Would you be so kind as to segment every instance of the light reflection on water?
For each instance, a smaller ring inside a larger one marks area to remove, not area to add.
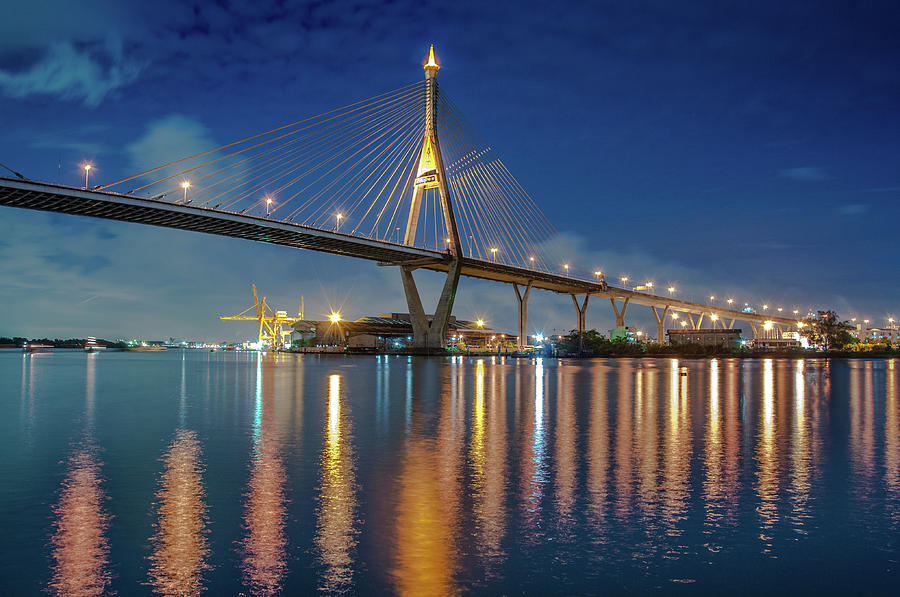
[[[151,540],[153,550],[150,559],[149,579],[154,591],[162,595],[195,595],[203,591],[203,574],[209,567],[207,560],[210,553],[207,537],[207,511],[202,474],[201,448],[196,432],[180,428],[162,459],[163,469],[157,494],[157,530]]]
[[[346,413],[342,411],[344,407],[341,386],[342,376],[333,373],[328,379],[328,401],[324,448],[321,454],[321,478],[320,501],[317,514],[317,532],[315,540],[324,569],[319,589],[330,594],[350,590],[355,566],[354,549],[357,543],[356,494],[355,469],[350,421]]]
[[[253,454],[248,488],[245,497],[244,518],[245,536],[242,542],[244,583],[252,595],[270,596],[280,592],[287,567],[287,538],[285,533],[286,505],[285,489],[286,473],[281,451],[281,439],[275,425],[275,411],[274,364],[271,360],[257,359],[257,379],[255,401],[253,439]]]
[[[140,359],[166,368],[171,401],[141,395],[145,418],[159,423],[131,427],[125,435],[156,447],[156,453],[119,443],[108,425],[130,419],[106,415],[121,396],[103,388],[104,381],[116,381],[116,354],[90,356],[78,370],[85,387],[64,416],[76,424],[65,450],[58,450],[52,525],[37,523],[51,566],[42,584],[57,594],[141,593],[180,594],[271,594],[389,592],[402,594],[642,592],[686,582],[703,591],[725,591],[736,573],[751,576],[747,591],[803,586],[823,590],[848,589],[853,579],[888,583],[900,548],[900,419],[896,361],[835,361],[762,359],[559,361],[502,359],[320,358],[262,355],[149,355]],[[36,367],[30,357],[14,363],[12,415],[19,414],[20,438],[48,438],[43,423],[61,399],[46,392],[53,375],[72,375],[54,367],[66,357],[50,353]],[[141,563],[121,562],[117,544],[140,554],[147,585],[126,584],[111,572]],[[130,469],[158,471],[156,491],[129,490],[132,502],[122,503],[122,486],[153,483],[121,478]],[[829,585],[824,563],[841,556],[857,567]],[[128,511],[149,512],[156,530],[136,526]],[[216,470],[215,480],[205,479],[207,465]],[[168,444],[158,465],[159,443]],[[128,452],[126,469],[117,453]]]
[[[59,499],[54,508],[54,532],[51,539],[53,566],[49,589],[53,594],[74,597],[86,597],[104,594],[111,580],[107,532],[109,524],[109,516],[105,507],[106,495],[103,490],[103,482],[97,448],[94,444],[94,423],[96,362],[92,355],[87,355],[85,363],[85,387],[84,440],[72,450],[67,462],[67,471],[61,486]]]

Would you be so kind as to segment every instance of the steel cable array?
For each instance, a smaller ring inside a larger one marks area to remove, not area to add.
[[[420,82],[148,170],[103,186],[103,189],[138,195],[159,200],[255,216],[394,243],[403,243],[425,127],[425,82]],[[485,143],[439,86],[436,91],[436,125],[463,256],[514,266],[562,274],[580,271],[570,250],[530,196],[515,179],[491,147]],[[442,251],[449,247],[438,188],[424,191],[414,246]]]

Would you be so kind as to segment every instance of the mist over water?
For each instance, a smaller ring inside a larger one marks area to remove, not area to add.
[[[4,483],[0,487],[0,581],[6,594],[298,594],[385,593],[438,595],[464,592],[560,594],[664,590],[668,592],[891,593],[900,579],[900,417],[897,360],[523,360],[491,358],[356,357],[215,352],[21,354],[0,352],[0,442]]]

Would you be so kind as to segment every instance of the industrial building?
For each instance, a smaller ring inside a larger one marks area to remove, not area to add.
[[[691,344],[693,345],[712,346],[726,348],[739,348],[741,341],[741,329],[699,329],[695,330],[685,329],[678,330],[670,328],[667,332],[669,344],[674,346]]]
[[[292,325],[291,342],[293,346],[304,347],[345,346],[351,349],[376,351],[402,349],[411,345],[413,338],[413,330],[410,315],[406,313],[383,313],[379,316],[369,316],[360,318],[354,321],[328,320],[321,321],[307,320],[296,321]],[[479,350],[514,350],[516,337],[507,333],[498,331],[486,326],[483,321],[458,320],[455,316],[450,316],[447,335],[447,347],[456,346],[462,349]]]

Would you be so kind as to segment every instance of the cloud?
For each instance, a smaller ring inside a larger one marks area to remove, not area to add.
[[[824,170],[818,167],[808,166],[804,167],[787,168],[779,171],[781,177],[803,182],[819,182],[827,180],[831,178]]]
[[[139,171],[146,171],[182,158],[200,153],[216,147],[208,128],[202,123],[190,117],[180,114],[172,114],[148,124],[143,135],[136,141],[126,147],[132,166]]]
[[[26,70],[18,72],[0,70],[0,88],[6,95],[16,98],[23,98],[35,95],[52,95],[66,100],[81,101],[86,105],[92,107],[98,106],[109,93],[134,81],[145,65],[124,58],[121,40],[115,36],[109,36],[104,43],[78,46],[68,41],[51,44],[41,58]]]
[[[868,211],[868,206],[864,204],[846,204],[838,207],[838,214],[848,216],[861,215]]]

